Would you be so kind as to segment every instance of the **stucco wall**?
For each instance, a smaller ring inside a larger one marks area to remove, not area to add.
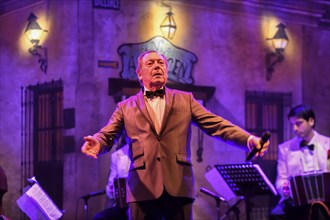
[[[303,52],[302,73],[303,77],[302,84],[302,92],[303,102],[313,107],[316,115],[316,128],[322,134],[329,136],[330,132],[330,103],[329,99],[330,95],[330,62],[325,61],[330,59],[330,30],[318,30],[312,27],[303,28]]]
[[[19,219],[20,213],[15,201],[20,196],[21,168],[21,88],[33,84],[62,79],[64,83],[64,108],[76,108],[76,127],[65,131],[65,135],[74,135],[76,143],[75,152],[65,155],[64,199],[65,219],[74,219],[78,198],[86,193],[102,189],[106,183],[109,166],[109,154],[95,160],[86,157],[80,153],[80,147],[83,142],[82,137],[94,132],[106,123],[115,106],[114,99],[107,94],[108,85],[106,80],[111,77],[118,77],[121,69],[121,59],[117,51],[118,47],[125,43],[139,43],[161,34],[159,26],[167,11],[166,7],[162,7],[155,1],[140,1],[122,0],[120,10],[93,9],[90,1],[43,1],[0,16],[0,164],[5,170],[8,176],[9,191],[4,198],[4,207],[7,215],[13,219]],[[196,7],[185,4],[174,3],[172,8],[178,27],[175,37],[170,41],[175,45],[195,53],[199,59],[192,70],[196,85],[214,86],[217,90],[211,100],[206,104],[207,108],[241,126],[245,125],[244,92],[248,90],[291,93],[294,105],[305,101],[318,111],[319,123],[325,134],[330,135],[329,120],[330,103],[329,86],[329,31],[313,29],[313,31],[305,30],[302,26],[272,17],[259,17],[226,13],[213,9]],[[200,187],[210,187],[204,178],[205,168],[220,163],[236,163],[244,161],[245,153],[237,148],[228,145],[209,137],[204,137],[204,160],[201,164],[196,161],[197,139],[197,129],[193,128],[192,148],[194,165],[196,173],[197,198],[195,204],[195,219],[216,219],[216,209],[214,200],[198,192]],[[47,74],[42,73],[35,57],[31,56],[26,50],[31,46],[24,35],[26,20],[31,11],[38,16],[40,25],[49,31],[41,43],[48,48],[49,65]],[[285,60],[276,66],[272,81],[265,81],[265,54],[271,50],[271,43],[265,39],[274,35],[276,25],[280,22],[286,23],[290,41],[285,51]],[[113,60],[119,62],[119,69],[99,68],[97,64],[98,60]],[[104,199],[98,198],[90,202],[90,214],[103,207]],[[78,219],[84,219],[82,201],[79,200]],[[316,79],[315,74],[321,75]]]

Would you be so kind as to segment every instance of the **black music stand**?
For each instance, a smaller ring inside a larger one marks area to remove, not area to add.
[[[246,203],[246,208],[247,220],[251,219],[250,218],[251,204],[251,197],[258,195],[270,195],[272,194],[277,195],[275,188],[271,183],[258,164],[246,163],[241,164],[235,164],[215,165],[216,169],[232,191],[237,196],[243,196]]]
[[[104,190],[100,190],[102,191],[98,191],[90,193],[89,193],[80,197],[80,199],[83,199],[84,203],[84,207],[86,218],[86,220],[89,220],[88,204],[88,200],[92,197],[102,195],[106,193],[106,191]]]
[[[200,191],[206,194],[207,195],[208,195],[215,199],[216,203],[217,211],[217,220],[220,220],[220,202],[223,201],[227,201],[224,198],[204,188],[200,188]]]

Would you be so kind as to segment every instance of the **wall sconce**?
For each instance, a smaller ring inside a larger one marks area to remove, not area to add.
[[[174,19],[173,14],[171,11],[171,6],[167,5],[162,2],[161,4],[164,6],[169,8],[169,12],[167,14],[166,12],[166,17],[165,17],[160,26],[161,31],[164,37],[167,38],[172,39],[174,36],[177,27]]]
[[[39,44],[41,38],[43,34],[43,32],[47,32],[47,30],[43,30],[40,26],[37,21],[38,18],[32,13],[31,13],[28,18],[28,22],[27,26],[25,30],[25,33],[27,37],[32,44],[33,46],[28,50],[33,56],[37,56],[39,58],[38,61],[40,64],[40,68],[46,75],[48,63],[47,58],[47,48],[43,47]],[[43,50],[43,55],[39,52]]]
[[[267,38],[267,40],[272,40],[273,46],[275,50],[275,52],[271,52],[266,55],[266,72],[267,70],[266,76],[266,80],[269,81],[272,79],[272,75],[274,71],[274,65],[278,63],[283,61],[284,60],[284,56],[283,54],[289,40],[285,32],[285,30],[286,26],[281,23],[276,26],[278,29],[273,38]]]

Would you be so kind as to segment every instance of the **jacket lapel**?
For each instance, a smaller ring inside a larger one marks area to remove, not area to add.
[[[148,111],[146,104],[147,104],[144,97],[143,92],[141,89],[140,91],[137,95],[136,93],[136,98],[137,106],[140,110],[147,121],[151,126],[152,131],[156,134],[157,134],[155,127]]]
[[[327,138],[324,138],[319,134],[315,131],[315,135],[316,141],[318,144],[319,145],[316,151],[317,155],[316,154],[318,162],[319,166],[319,167],[322,171],[326,171],[327,169],[327,151],[329,144]]]
[[[175,95],[172,90],[166,87],[165,90],[166,92],[165,99],[166,97],[165,110],[164,114],[160,131],[160,135],[162,134],[166,127],[169,120],[169,118],[171,114],[173,107]]]

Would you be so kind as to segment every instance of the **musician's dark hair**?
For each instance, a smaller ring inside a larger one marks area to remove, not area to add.
[[[296,106],[291,109],[288,115],[288,118],[293,117],[302,118],[306,120],[307,122],[310,118],[314,119],[314,126],[312,127],[315,127],[316,121],[315,114],[311,107],[308,106],[303,104],[301,104]]]

